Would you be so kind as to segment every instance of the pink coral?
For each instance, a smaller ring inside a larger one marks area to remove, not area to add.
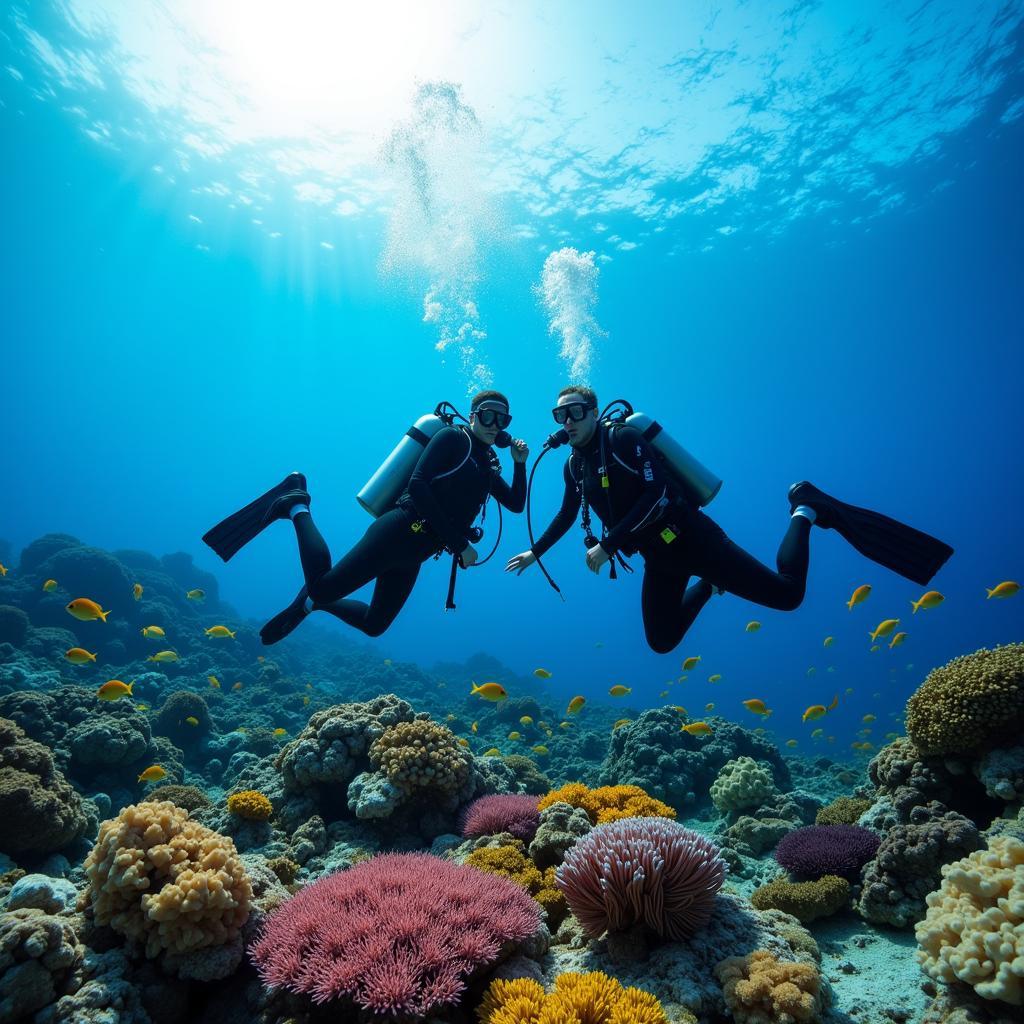
[[[520,941],[537,932],[541,910],[525,889],[508,880],[423,853],[380,855],[346,870],[320,879],[283,904],[271,917],[249,953],[266,985],[309,995],[318,1003],[345,998],[376,1013],[423,1015],[458,1000],[465,988],[464,976],[495,961],[506,942]]]
[[[507,832],[527,843],[533,839],[539,825],[538,798],[534,796],[510,794],[487,795],[475,800],[463,811],[459,824],[462,836],[468,838]]]
[[[691,934],[709,921],[715,895],[723,884],[727,868],[717,847],[702,835],[663,818],[628,818],[596,827],[568,850],[563,864],[556,870],[556,883],[588,936],[596,938],[607,932],[623,931],[641,921],[664,938],[678,940]]]

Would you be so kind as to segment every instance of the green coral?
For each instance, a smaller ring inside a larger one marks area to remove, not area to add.
[[[872,800],[843,796],[834,800],[829,804],[818,809],[815,822],[818,825],[856,824],[862,814],[872,806]]]
[[[846,879],[833,875],[826,875],[814,881],[793,882],[781,877],[757,888],[751,896],[751,902],[757,910],[780,910],[795,917],[803,923],[834,914],[850,902],[850,884]]]
[[[724,765],[710,788],[711,799],[719,810],[728,812],[758,806],[774,795],[776,791],[770,769],[748,756],[742,756],[728,762]]]

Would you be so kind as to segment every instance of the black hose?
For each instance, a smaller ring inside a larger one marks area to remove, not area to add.
[[[526,513],[528,532],[532,552],[535,542],[532,527],[531,505],[533,477],[541,460],[553,447],[546,443],[531,470],[528,481],[526,507]],[[557,592],[564,602],[565,598],[557,584],[553,579],[544,566],[539,555],[533,552],[536,563],[552,588]]]

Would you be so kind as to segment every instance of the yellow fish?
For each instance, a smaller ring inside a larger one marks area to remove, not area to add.
[[[803,714],[802,721],[815,720],[821,717],[825,714],[827,709],[822,705],[812,705],[807,708]]]
[[[685,675],[681,675],[678,679],[677,682],[681,683],[687,680],[688,679],[688,675],[684,674]]]
[[[631,688],[619,684],[612,686],[609,690],[609,695],[616,697],[627,695],[632,692]]]
[[[763,700],[754,698],[742,701],[743,706],[753,713],[758,715],[767,717],[771,714],[771,710],[766,706]]]
[[[471,723],[470,729],[474,734],[478,732],[478,723],[479,722],[475,721]]]
[[[870,713],[866,714],[861,718],[864,723],[870,723],[876,721],[876,716]]]
[[[215,675],[208,675],[208,681],[211,687],[218,689],[221,689],[221,684]]]
[[[232,686],[232,690],[237,692],[243,690],[243,685],[241,681],[236,681]]]
[[[683,672],[687,672],[693,669],[701,660],[701,656],[692,656],[686,658],[682,664],[682,668]]]
[[[944,601],[944,595],[935,590],[930,590],[925,593],[916,601],[911,601],[913,610],[912,614],[916,614],[917,611],[922,608],[926,610],[936,607]]]
[[[66,604],[66,609],[72,616],[81,621],[93,621],[99,619],[105,622],[110,610],[104,611],[99,604],[87,598],[77,598]]]
[[[705,712],[712,712],[715,708],[715,704],[712,702],[710,702],[705,705]]]
[[[278,727],[273,730],[272,735],[277,736],[287,735],[287,730],[281,727]]]
[[[851,695],[854,691],[853,687],[850,687],[846,688],[845,693],[847,696]]]
[[[823,642],[823,647],[830,647],[834,642],[834,637],[830,635],[825,638]]]
[[[686,708],[680,705],[670,706],[670,709],[687,716],[688,713]]]
[[[501,752],[498,748],[493,747],[483,752],[482,756],[500,756]]]
[[[205,630],[205,634],[210,637],[219,638],[235,638],[236,632],[231,631],[225,625],[215,625]]]
[[[585,703],[585,698],[582,696],[576,696],[572,698],[567,707],[567,714],[573,714],[578,713]]]
[[[51,592],[57,588],[58,584],[56,580],[52,579],[47,579],[42,586],[42,589],[46,592]]]
[[[987,599],[995,598],[999,599],[1006,598],[1013,596],[1020,591],[1020,584],[1014,581],[1005,581],[1000,583],[992,589],[986,588]]]
[[[388,658],[383,659],[383,665],[390,667],[393,664],[392,659]]]
[[[830,711],[835,709],[838,705],[839,701],[838,694],[835,694],[832,700],[828,706],[827,705],[826,711]],[[847,692],[853,692],[848,690]]]
[[[807,669],[806,675],[810,676],[815,674],[816,673],[816,669],[813,665]]]
[[[908,634],[903,631],[894,634],[888,646],[891,649],[903,643]]]
[[[132,696],[132,688],[134,684],[134,679],[131,683],[127,684],[119,680],[109,680],[98,688],[96,695],[99,699],[105,701],[116,701],[126,696]]]
[[[526,715],[519,717],[520,724],[525,726],[533,724],[533,720],[531,716]]]
[[[612,728],[613,732],[625,725],[629,724],[632,720],[628,718],[622,718],[613,723]]]
[[[457,743],[461,746],[465,747],[469,747],[469,741],[462,737],[457,738]]]
[[[150,656],[145,660],[156,662],[163,663],[176,662],[179,658],[178,654],[171,650],[164,650]]]
[[[748,622],[744,630],[750,633],[758,631],[761,627],[761,622],[754,620]]]
[[[205,599],[205,593],[202,589],[196,588],[186,592],[186,598],[190,600],[201,601]]]
[[[8,573],[8,569],[0,562],[0,577],[5,577]]]
[[[721,680],[722,676],[719,672],[708,676],[708,683],[716,683]]]
[[[508,735],[507,739],[514,740],[519,740],[522,738],[521,734],[517,731],[511,731]]]
[[[164,629],[156,625],[152,625],[142,628],[141,633],[145,638],[162,638],[166,635]]]
[[[199,721],[197,717],[193,716],[188,716],[183,720],[189,725],[195,727],[199,725]]]
[[[872,589],[871,585],[863,585],[855,589],[847,603],[848,609],[852,611],[853,607],[865,601],[870,594]]]
[[[531,748],[533,752],[537,753],[538,755],[545,756],[549,754],[549,751],[547,747],[543,745],[537,745]]]
[[[303,706],[308,706],[310,702],[310,697],[307,695],[303,695],[302,700]]]
[[[138,703],[140,704],[136,704],[136,709],[140,711],[144,711],[149,710],[149,705],[142,703]]]
[[[142,585],[136,582],[133,586],[133,596],[136,601],[140,600],[141,597],[144,591],[144,589]]]
[[[875,644],[868,649],[872,653],[879,651],[881,649],[881,645]]]
[[[712,734],[712,728],[705,722],[699,721],[681,726],[681,730],[693,736],[705,736]]]
[[[167,773],[160,765],[151,765],[138,776],[137,781],[155,782],[161,780],[166,777]]]
[[[84,649],[79,647],[73,647],[66,651],[64,656],[67,661],[76,665],[82,665],[90,662],[96,662],[97,658],[95,653],[91,653]]]
[[[564,729],[568,729],[572,727],[572,723],[567,721],[563,721],[559,723],[559,728]]]
[[[498,682],[488,682],[478,686],[471,683],[471,695],[478,694],[484,699],[494,702],[505,700],[508,695],[505,689]]]
[[[879,638],[889,636],[899,623],[900,619],[886,619],[879,623],[875,630],[870,632],[871,641],[875,641]]]
[[[667,698],[669,696],[669,692],[668,690],[664,690],[659,692],[659,697],[663,698]]]
[[[820,738],[824,733],[824,729],[819,727],[813,730],[811,734],[812,738]]]
[[[533,670],[533,674],[538,678],[543,679],[549,679],[552,677],[552,673],[548,670],[544,668],[537,668]]]
[[[795,739],[788,739],[786,742],[786,746],[790,748],[794,748],[798,746],[798,741]]]

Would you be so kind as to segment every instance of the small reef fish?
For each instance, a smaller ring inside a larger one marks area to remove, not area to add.
[[[483,752],[482,756],[500,756],[501,752],[498,748],[492,747],[487,750]]]
[[[684,682],[688,679],[688,675],[687,674],[683,674],[678,678],[677,682],[680,683]]]
[[[852,687],[847,687],[844,694],[848,696],[853,694],[854,690]]]
[[[869,649],[870,653],[874,653],[881,650],[881,645],[877,644],[873,644]]]
[[[207,679],[209,684],[212,688],[219,689],[221,688],[221,683],[215,675],[208,675]]]
[[[310,702],[310,697],[307,695],[303,695],[302,700],[303,706],[308,706]]]
[[[150,656],[145,660],[161,663],[168,663],[178,661],[179,657],[177,653],[171,650],[164,650]]]
[[[662,690],[664,691],[660,691],[659,696],[661,698],[666,698],[670,695],[668,690]]]
[[[163,628],[152,624],[151,626],[143,627],[140,633],[147,638],[164,638],[166,634]]]
[[[520,724],[525,726],[533,724],[533,720],[531,716],[526,715],[519,717]]]
[[[137,781],[156,782],[165,778],[167,773],[160,765],[151,765],[138,776]]]
[[[698,721],[681,726],[681,730],[693,736],[706,736],[712,734],[712,729],[706,722]]]
[[[790,748],[794,748],[798,746],[798,741],[795,739],[788,739],[786,742],[786,746]]]
[[[673,705],[668,708],[675,711],[680,714],[687,715],[688,713],[686,708],[680,705]]]
[[[830,647],[834,642],[834,637],[830,635],[831,636],[826,636],[823,642],[823,647]]]
[[[806,675],[809,676],[816,674],[816,667],[812,666],[807,669]]]
[[[550,753],[547,747],[543,745],[537,745],[531,748],[533,752],[539,755],[546,756]]]
[[[237,633],[232,631],[223,625],[215,625],[205,630],[205,634],[210,637],[217,638],[230,638],[234,639]]]
[[[498,682],[487,682],[478,686],[471,683],[471,695],[478,695],[486,700],[494,702],[505,700],[508,695],[506,690]]]
[[[193,716],[187,716],[184,720],[187,724],[193,727],[197,727],[199,725],[199,721],[197,717]]]
[[[715,704],[712,702],[710,702],[705,705],[705,712],[712,712],[715,708]]]
[[[392,659],[388,658],[383,659],[383,665],[390,667],[393,664]]]
[[[628,718],[622,718],[614,722],[612,726],[612,732],[630,723],[632,720]]]
[[[142,703],[138,703],[140,704],[136,704],[136,709],[140,711],[145,711],[149,710],[149,705]]]
[[[457,738],[457,743],[461,746],[469,748],[469,741],[463,737]]]
[[[930,590],[925,593],[916,601],[911,601],[913,610],[912,614],[916,614],[919,609],[923,609],[927,610],[936,607],[945,600],[944,595],[935,590]]]
[[[830,673],[834,673],[836,670],[835,666],[828,666],[826,670],[826,671]]]
[[[133,584],[133,597],[136,601],[140,600],[143,593],[144,589],[142,585],[137,582]]]
[[[517,731],[511,731],[508,735],[507,739],[514,740],[518,740],[522,739],[521,734]]]
[[[198,588],[187,591],[185,596],[188,600],[201,601],[205,599],[205,592],[201,589]]]
[[[559,723],[559,728],[563,729],[568,729],[572,727],[572,723],[567,721],[563,721]]]
[[[278,727],[273,730],[272,735],[277,736],[287,735],[287,730],[282,727]]]
[[[567,707],[567,714],[573,714],[578,713],[585,703],[585,698],[579,695],[572,698]]]
[[[609,690],[609,695],[615,697],[624,696],[632,692],[631,688],[619,684],[612,686]]]
[[[761,627],[761,622],[753,620],[746,624],[745,631],[750,633],[757,632]]]
[[[232,691],[240,691],[243,689],[243,685],[241,681],[237,681],[231,686]]]
[[[692,656],[685,659],[682,664],[682,671],[687,672],[696,667],[701,660],[701,656]]]
[[[1000,583],[992,589],[986,588],[987,599],[995,598],[999,599],[1011,597],[1018,593],[1021,589],[1020,584],[1014,581],[1005,581]]]
[[[478,721],[472,721],[470,728],[472,733],[478,733]]]
[[[862,585],[855,589],[847,603],[848,609],[852,611],[854,606],[864,602],[870,594],[872,589],[871,585]]]
[[[9,569],[0,562],[0,577],[5,577],[8,573]]]
[[[450,722],[455,720],[457,716],[453,713],[448,713],[445,717],[445,722]]]
[[[79,665],[87,664],[89,662],[96,662],[97,658],[96,654],[79,647],[72,647],[65,652],[64,656],[66,660],[72,664]]]
[[[716,683],[722,679],[722,674],[718,673],[714,673],[708,677],[708,683]]]
[[[812,705],[807,708],[803,714],[802,721],[805,722],[818,719],[825,715],[827,710],[824,705]]]
[[[861,718],[864,723],[870,723],[876,721],[876,715],[870,713],[866,714]]]
[[[66,609],[72,616],[81,621],[93,621],[99,619],[105,622],[110,610],[104,611],[99,604],[87,598],[77,598],[66,604]]]
[[[548,670],[544,668],[537,668],[533,670],[534,676],[541,679],[549,679],[552,677],[552,673]]]
[[[43,590],[48,593],[53,591],[57,588],[58,584],[55,579],[48,579],[43,583],[42,588]]]
[[[749,711],[757,715],[766,717],[770,715],[771,711],[765,704],[763,700],[754,698],[742,701],[743,706]]]
[[[823,728],[819,727],[812,731],[811,736],[816,739],[821,737],[824,733]]]
[[[875,641],[881,637],[889,636],[899,623],[900,619],[884,619],[870,634],[871,640]]]
[[[839,701],[838,692],[833,698],[829,705],[827,706],[826,711],[830,711],[835,709],[838,705]],[[853,691],[847,691],[848,693]]]
[[[891,649],[903,643],[908,634],[904,631],[901,631],[894,634],[888,646]]]
[[[105,701],[116,701],[126,696],[132,696],[132,688],[134,684],[134,679],[131,683],[126,684],[122,681],[116,679],[107,681],[98,689],[96,694],[99,699]]]

